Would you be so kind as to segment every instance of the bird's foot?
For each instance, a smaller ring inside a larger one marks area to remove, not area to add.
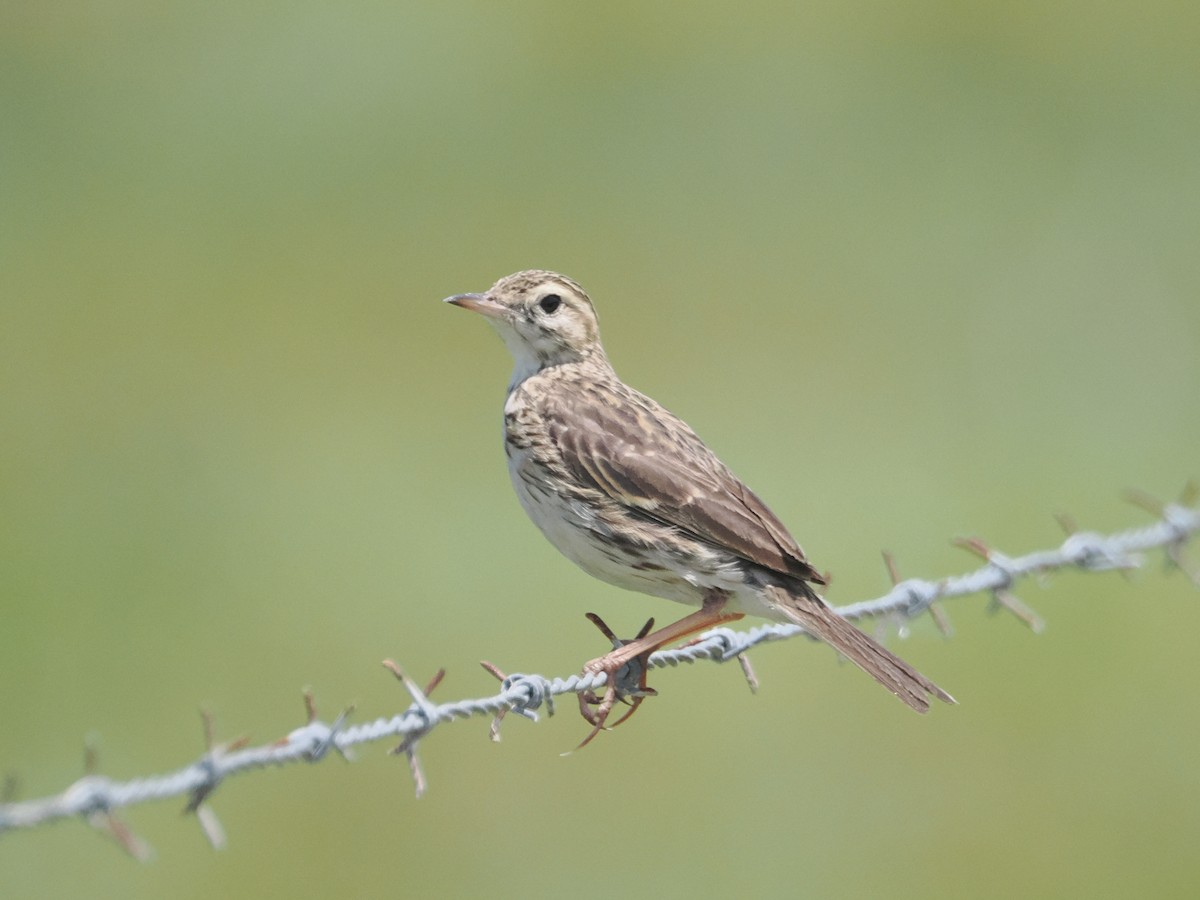
[[[606,681],[602,696],[590,690],[579,693],[579,704],[582,717],[594,727],[576,749],[581,748],[591,742],[600,731],[615,727],[628,719],[637,709],[646,696],[656,696],[656,691],[647,686],[648,658],[656,648],[650,647],[631,657],[626,647],[644,638],[653,630],[654,619],[648,620],[635,638],[628,640],[618,638],[601,618],[592,612],[586,616],[612,643],[614,649],[611,653],[587,663],[583,668],[583,675],[606,674]],[[612,725],[607,724],[608,718],[618,700],[629,705],[629,709]]]

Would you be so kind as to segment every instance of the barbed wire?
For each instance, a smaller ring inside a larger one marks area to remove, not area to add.
[[[229,775],[299,762],[318,763],[332,752],[349,759],[354,745],[399,737],[401,742],[389,752],[406,756],[419,798],[427,787],[417,751],[420,740],[441,724],[483,715],[492,715],[490,738],[499,741],[501,722],[509,712],[536,722],[542,706],[553,716],[555,696],[593,691],[607,682],[604,673],[551,678],[535,674],[507,674],[485,661],[484,668],[501,681],[498,694],[437,704],[428,698],[445,673],[440,672],[422,688],[390,660],[383,663],[401,681],[413,703],[396,716],[350,725],[348,708],[328,724],[319,719],[310,693],[305,692],[306,722],[274,743],[249,748],[244,740],[222,744],[214,741],[212,716],[204,714],[205,754],[190,764],[168,774],[118,781],[95,773],[95,750],[87,748],[84,776],[56,795],[15,802],[15,779],[7,779],[0,793],[0,833],[26,828],[77,816],[110,835],[135,858],[148,859],[150,847],[114,814],[120,808],[173,797],[188,797],[184,812],[195,813],[208,840],[216,849],[225,845],[225,835],[207,800]],[[850,620],[872,618],[898,625],[903,635],[910,620],[928,611],[945,634],[950,630],[939,601],[981,593],[991,594],[993,607],[1008,610],[1037,632],[1043,621],[1012,594],[1019,579],[1067,568],[1093,573],[1138,568],[1146,551],[1163,548],[1168,561],[1200,587],[1200,570],[1184,557],[1184,547],[1200,530],[1200,491],[1190,485],[1179,503],[1162,503],[1135,491],[1127,498],[1156,516],[1157,522],[1108,535],[1081,531],[1067,517],[1058,517],[1068,536],[1059,547],[1010,558],[975,538],[955,542],[984,559],[984,564],[969,572],[935,581],[899,578],[892,558],[884,554],[894,587],[878,598],[834,608]],[[647,660],[651,669],[697,662],[738,660],[753,691],[758,685],[745,653],[760,644],[792,638],[805,633],[798,625],[768,624],[745,630],[717,627],[685,646],[655,652]]]

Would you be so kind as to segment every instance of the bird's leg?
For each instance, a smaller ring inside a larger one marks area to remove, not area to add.
[[[646,663],[648,652],[624,663],[616,674],[610,678],[614,698],[630,705],[630,709],[610,727],[616,727],[633,713],[646,696],[652,696],[657,693],[646,685],[648,667]],[[604,700],[589,689],[580,693],[579,698],[581,712],[585,719],[595,726],[596,715],[589,706],[603,706]],[[614,650],[619,649],[632,641],[619,638],[597,614],[587,612],[586,617],[611,641]],[[645,638],[655,625],[652,617],[643,626],[634,640]],[[593,729],[584,743],[591,740],[598,731],[598,727]],[[610,701],[605,709],[605,717],[614,704]]]
[[[635,639],[627,641],[618,640],[593,614],[588,616],[613,641],[614,650],[603,657],[591,661],[584,666],[583,674],[605,673],[606,677],[605,693],[601,699],[591,692],[580,693],[580,710],[583,718],[594,727],[579,746],[587,745],[605,726],[607,719],[617,700],[630,696],[634,698],[629,711],[610,728],[628,719],[644,697],[654,692],[645,685],[648,656],[658,649],[697,632],[742,618],[743,614],[723,611],[729,596],[725,592],[713,591],[706,596],[701,609],[657,631],[647,634],[651,621]],[[637,672],[637,687],[632,691],[624,687]],[[638,666],[621,678],[621,670],[635,662]]]

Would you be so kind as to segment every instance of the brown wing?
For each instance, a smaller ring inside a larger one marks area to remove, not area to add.
[[[715,455],[686,424],[647,397],[619,383],[592,383],[579,390],[550,392],[544,409],[552,440],[560,450],[563,461],[575,478],[602,491],[635,513],[679,529],[771,571],[820,584],[825,582],[808,562],[800,546],[770,510]]]

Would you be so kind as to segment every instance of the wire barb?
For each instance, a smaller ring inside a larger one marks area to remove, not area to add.
[[[539,719],[536,709],[545,704],[549,717],[555,714],[553,695],[550,691],[550,682],[542,676],[517,674],[507,675],[494,664],[485,660],[480,662],[481,667],[501,683],[502,695],[508,698],[508,703],[502,706],[496,711],[489,729],[489,738],[494,742],[500,742],[500,725],[508,712],[513,712],[536,723]]]
[[[412,696],[414,702],[410,710],[415,710],[425,721],[424,725],[408,733],[400,743],[389,752],[394,755],[406,755],[415,787],[415,794],[418,799],[423,796],[427,788],[427,782],[417,752],[417,746],[420,740],[439,724],[440,716],[438,708],[428,700],[428,696],[441,682],[445,675],[445,669],[438,669],[423,691],[405,674],[398,664],[391,660],[384,660],[382,664],[397,677]]]
[[[953,635],[953,628],[947,615],[941,605],[934,600],[930,600],[925,605],[942,636],[948,638]],[[894,557],[890,552],[885,550],[882,555],[889,577],[894,588],[903,583],[900,578],[898,566]],[[901,635],[906,637],[904,623],[905,619],[901,618]],[[919,609],[920,604],[914,596],[913,610]]]
[[[216,759],[227,750],[239,749],[250,742],[246,735],[222,746],[215,741],[214,717],[210,710],[202,709],[201,714],[204,734],[206,753],[197,764],[209,777],[194,788],[184,809],[183,814],[195,814],[202,830],[211,847],[216,850],[224,849],[227,844],[226,834],[215,813],[206,801],[220,784],[223,776],[215,763]]]
[[[407,756],[419,797],[428,787],[416,752],[419,741],[440,724],[481,715],[492,716],[491,738],[499,739],[499,723],[508,711],[537,722],[536,710],[544,704],[551,715],[555,696],[593,692],[607,681],[602,673],[561,678],[505,673],[489,662],[482,666],[501,683],[499,694],[438,704],[428,698],[443,676],[441,670],[422,691],[393,661],[384,664],[404,684],[414,702],[399,715],[358,724],[348,723],[352,708],[345,709],[331,725],[319,720],[311,692],[305,692],[306,723],[280,740],[257,747],[246,746],[244,738],[221,745],[215,741],[211,715],[204,713],[206,751],[200,759],[174,772],[120,782],[98,775],[95,742],[89,739],[85,749],[85,775],[56,795],[18,802],[7,785],[0,800],[0,832],[29,828],[63,818],[78,817],[113,837],[132,857],[145,860],[151,848],[114,815],[115,810],[170,797],[188,797],[186,811],[195,812],[213,846],[224,845],[224,833],[206,803],[217,786],[231,774],[299,762],[319,763],[333,751],[347,758],[354,745],[387,739],[402,739],[394,751]],[[1058,548],[1008,558],[977,540],[966,541],[967,549],[984,559],[984,564],[972,571],[934,581],[900,578],[894,562],[885,556],[893,585],[886,595],[834,608],[847,619],[890,618],[904,623],[927,610],[936,618],[935,603],[983,592],[1036,630],[1042,621],[1014,597],[1012,588],[1020,579],[1070,567],[1088,573],[1136,568],[1145,552],[1161,548],[1170,562],[1200,586],[1200,576],[1184,557],[1184,548],[1200,531],[1200,490],[1191,484],[1178,503],[1162,503],[1135,491],[1131,501],[1155,515],[1154,523],[1108,535],[1079,531],[1072,519],[1059,518],[1068,536]],[[738,658],[753,690],[757,682],[744,659],[747,650],[761,644],[791,638],[804,633],[798,625],[767,623],[741,632],[720,626],[688,644],[649,655],[647,667],[656,668],[706,660],[720,662]]]
[[[1183,548],[1193,533],[1189,526],[1189,521],[1194,515],[1194,508],[1200,496],[1200,484],[1191,480],[1183,488],[1178,503],[1163,503],[1145,492],[1133,489],[1126,492],[1125,496],[1128,501],[1151,513],[1174,531],[1174,538],[1164,546],[1167,565],[1178,569],[1196,586],[1200,589],[1200,566],[1187,558]]]
[[[115,805],[109,797],[109,789],[113,783],[107,779],[95,774],[99,766],[98,740],[94,734],[90,734],[85,738],[84,753],[84,776],[64,791],[64,799],[73,795],[82,816],[89,825],[114,839],[129,856],[140,862],[148,862],[153,856],[153,851],[149,844],[139,837],[113,811]]]

